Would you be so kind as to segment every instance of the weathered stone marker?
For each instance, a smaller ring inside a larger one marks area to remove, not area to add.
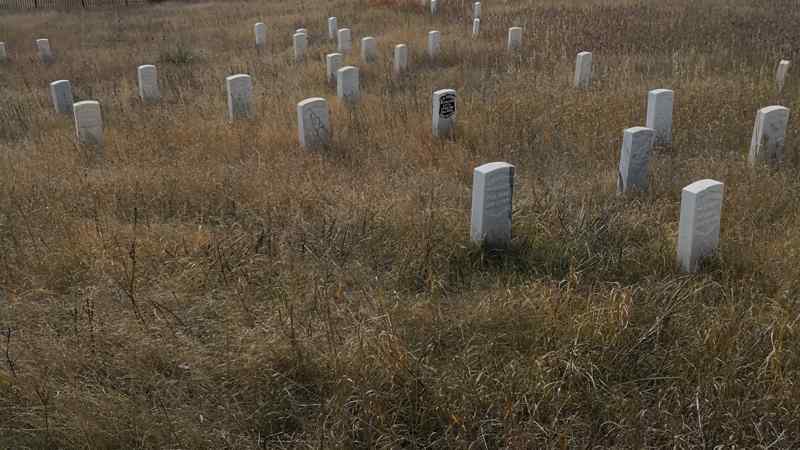
[[[591,85],[592,75],[592,52],[580,52],[577,56],[576,61],[574,85],[579,88],[587,88]]]
[[[672,141],[672,126],[673,104],[674,94],[672,90],[664,89],[649,90],[648,97],[646,119],[646,126],[655,130],[655,143],[661,145],[670,145]]]
[[[252,80],[250,76],[245,74],[237,74],[226,78],[227,97],[228,105],[228,119],[232,122],[240,120],[253,118],[254,114],[252,95],[253,91]]]
[[[300,29],[296,29],[295,33],[299,33],[306,34],[307,38],[308,37],[308,33],[306,28],[298,28]]]
[[[337,43],[338,52],[343,53],[349,53],[352,49],[352,43],[351,30],[348,28],[343,28],[338,30],[337,34],[338,38],[338,45]]]
[[[430,10],[433,15],[437,14],[438,10],[438,0],[430,0]]]
[[[433,135],[436,137],[451,137],[454,132],[456,116],[456,107],[457,95],[455,90],[451,89],[444,89],[433,92],[432,102],[432,123]]]
[[[266,46],[266,37],[267,29],[264,23],[259,22],[254,25],[255,43],[256,48],[261,49]]]
[[[780,60],[776,73],[776,81],[778,88],[778,93],[782,92],[785,83],[785,79],[790,65],[790,60]]]
[[[41,62],[45,64],[50,64],[54,62],[54,56],[50,46],[49,40],[41,38],[42,39],[36,39],[36,43],[39,57]]]
[[[628,192],[632,190],[641,191],[646,191],[648,187],[648,166],[650,154],[654,142],[655,132],[653,129],[644,127],[633,127],[625,130],[619,165],[618,174],[617,192],[620,194]]]
[[[336,84],[337,80],[337,73],[343,62],[344,55],[340,53],[332,53],[327,55],[326,56],[326,70],[327,80],[329,84]]]
[[[160,91],[158,81],[157,70],[154,65],[140,65],[137,71],[139,92],[140,98],[145,102],[157,102],[160,98]]]
[[[505,162],[494,162],[482,165],[474,169],[473,176],[471,218],[471,240],[475,242],[481,242],[489,248],[501,248],[510,244],[512,227],[512,207],[515,167]]]
[[[473,38],[477,38],[479,36],[480,30],[480,18],[475,18],[477,19],[473,19],[472,36]]]
[[[295,33],[293,36],[293,40],[294,62],[300,62],[304,60],[307,46],[307,34],[300,32],[302,33]]]
[[[394,47],[393,70],[395,76],[399,76],[408,69],[408,47],[404,44],[399,44]]]
[[[325,99],[321,98],[310,98],[302,101],[297,104],[299,139],[302,146],[307,149],[310,150],[329,144],[332,136],[332,131],[330,126],[329,117],[328,105]]]
[[[513,27],[508,29],[508,38],[507,47],[509,51],[515,51],[520,49],[522,44],[522,31],[523,31],[521,27]]]
[[[6,46],[4,42],[0,42],[0,62],[5,62],[7,59],[7,55]]]
[[[88,100],[74,103],[73,109],[77,139],[80,144],[85,145],[96,146],[99,150],[103,145],[103,124],[100,105],[99,101]]]
[[[365,37],[361,39],[361,59],[363,63],[367,64],[375,62],[377,59],[377,43],[375,37]]]
[[[431,60],[434,60],[438,54],[440,50],[441,38],[441,33],[435,30],[428,33],[428,45],[427,49],[428,55]]]
[[[677,247],[677,259],[682,271],[692,273],[698,270],[701,259],[716,253],[719,242],[721,213],[724,193],[724,183],[709,179],[705,179],[693,183],[682,189],[678,242]]]
[[[473,19],[480,19],[481,15],[481,2],[474,2],[473,7]]]
[[[785,135],[789,117],[790,110],[782,106],[771,106],[760,109],[757,113],[748,156],[748,161],[751,167],[765,162],[770,165],[775,166],[783,162],[784,156]]]
[[[337,39],[338,27],[338,21],[337,17],[329,17],[327,21],[328,25],[328,36],[330,40],[333,40]]]
[[[60,80],[50,83],[50,91],[55,110],[58,113],[73,113],[73,103],[74,101],[70,82],[67,80]]]
[[[338,70],[337,83],[337,96],[347,105],[352,106],[356,104],[360,98],[359,79],[359,71],[357,67],[351,66],[347,66]]]

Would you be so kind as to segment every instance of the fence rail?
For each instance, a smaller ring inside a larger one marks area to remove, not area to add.
[[[65,10],[126,6],[140,5],[148,2],[146,0],[0,0],[0,10],[15,10],[38,9],[61,9]]]

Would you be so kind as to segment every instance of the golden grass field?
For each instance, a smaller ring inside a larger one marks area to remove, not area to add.
[[[643,448],[800,449],[800,68],[800,11],[795,0],[483,0],[481,37],[472,40],[469,2],[446,0],[435,18],[418,6],[359,0],[262,0],[245,2],[172,3],[113,10],[0,14],[0,41],[6,41],[10,60],[0,66],[0,449],[345,449],[354,448],[555,449]],[[681,188],[704,177],[725,182],[720,251],[696,275],[681,274],[675,260]],[[647,91],[658,87],[675,90],[674,145],[654,150],[648,193],[616,196],[616,174],[623,129],[644,124]],[[492,160],[516,165],[513,244],[503,252],[485,252],[469,240],[472,169]],[[75,142],[73,118],[53,112],[47,84],[57,79],[71,79],[76,100],[100,100],[105,120],[105,160],[93,162]],[[325,81],[324,55],[336,47],[326,39],[326,18],[353,29],[354,51],[345,61],[361,67],[362,100],[354,112],[341,105]],[[749,169],[746,158],[757,108],[781,104],[791,109],[783,167]],[[306,152],[298,145],[295,104],[315,95],[329,99],[335,139],[323,152]],[[256,116],[252,122],[227,123],[224,78],[237,72],[253,76]],[[431,92],[445,87],[459,90],[458,134],[453,142],[431,138]],[[163,100],[146,106],[137,97],[136,66],[157,64]],[[576,54],[584,49],[594,52],[594,85],[583,92],[571,87]],[[411,47],[411,71],[400,80],[391,77],[391,50],[399,42]],[[312,33],[307,62],[292,63],[291,34],[302,26]],[[358,61],[359,39],[370,34],[378,39],[380,62],[366,67]],[[427,31],[441,30],[443,56],[434,63],[424,59]],[[58,60],[48,67],[38,63],[33,41],[47,36]],[[521,53],[504,52],[507,28],[525,28]],[[778,95],[773,76],[779,59],[793,60],[784,91]],[[253,25],[260,20],[268,25],[268,48],[254,49]]]

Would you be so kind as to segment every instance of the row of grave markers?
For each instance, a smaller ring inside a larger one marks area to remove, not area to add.
[[[682,269],[691,272],[697,270],[700,259],[716,251],[719,240],[719,228],[724,185],[714,180],[701,180],[683,188],[678,243],[678,260]],[[496,162],[477,167],[474,172],[471,223],[471,239],[491,247],[505,247],[511,239],[511,205],[513,194],[514,166],[504,162]],[[672,132],[673,91],[658,88],[648,93],[646,126],[626,129],[621,150],[617,185],[619,194],[637,190],[646,190],[649,159],[653,144],[670,145]],[[751,165],[764,161],[774,164],[782,162],[786,128],[788,124],[789,110],[781,106],[772,106],[758,110],[748,158]],[[69,80],[61,80],[51,83],[51,92],[56,112],[73,112],[78,142],[103,148],[103,128],[100,103],[92,100],[73,103]],[[330,39],[336,37],[338,53],[326,55],[326,69],[329,83],[336,73],[337,95],[350,106],[359,98],[359,81],[358,68],[352,66],[340,67],[344,53],[352,50],[350,29],[337,29],[336,17],[328,19]],[[316,96],[297,103],[299,142],[308,150],[330,144],[332,136],[327,100]],[[249,75],[238,74],[226,78],[229,120],[253,118],[252,81]],[[444,89],[432,93],[432,132],[435,137],[453,137],[456,113],[456,90]],[[145,103],[160,99],[155,65],[143,65],[138,68],[139,95]],[[574,85],[587,88],[591,82],[592,55],[587,51],[577,55]],[[394,71],[399,74],[407,68],[407,45],[401,44],[395,47]],[[376,57],[374,37],[367,37],[362,40],[362,60],[369,63]],[[432,59],[439,53],[441,35],[437,30],[428,33],[428,54]],[[299,28],[294,35],[296,60],[304,52],[307,41],[307,31]],[[508,48],[513,51],[521,46],[522,28],[514,27],[509,30]],[[54,59],[47,39],[37,39],[41,61],[51,63]],[[266,25],[260,23],[255,25],[256,45],[263,46],[266,39]],[[781,89],[789,66],[789,61],[781,60],[776,77]],[[0,42],[0,60],[6,59],[5,45]]]
[[[682,194],[678,246],[678,261],[683,271],[695,272],[702,258],[716,251],[719,240],[721,210],[724,187],[722,183],[714,180],[701,180],[684,188]],[[471,221],[471,239],[490,247],[507,247],[511,238],[511,206],[513,195],[514,166],[504,162],[495,162],[476,168],[473,177],[473,189]],[[625,130],[620,156],[617,193],[622,194],[633,191],[646,191],[648,186],[648,165],[652,148],[656,142],[667,145],[671,142],[673,91],[658,88],[648,94],[647,127],[634,127]],[[784,139],[790,110],[781,106],[769,106],[758,111],[748,159],[751,164],[762,161],[777,162],[782,160]],[[304,148],[311,150],[328,145],[332,138],[328,104],[324,98],[314,97],[298,102],[297,109],[299,141]],[[102,146],[103,135],[100,105],[98,101],[83,101],[74,104],[74,116],[78,138],[81,143]],[[432,93],[432,134],[437,137],[453,137],[456,115],[456,90],[444,89]],[[235,75],[227,78],[229,114],[231,118],[252,117],[251,97],[253,83],[248,75]]]

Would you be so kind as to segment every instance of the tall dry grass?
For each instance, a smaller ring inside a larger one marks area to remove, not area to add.
[[[800,12],[793,0],[722,0],[653,2],[637,0],[483,1],[482,36],[472,41],[468,2],[445,1],[438,17],[429,17],[421,7],[391,8],[359,0],[168,3],[139,9],[1,15],[0,39],[7,42],[11,60],[0,72],[0,448],[797,448],[800,444],[800,277],[798,76],[792,68],[783,94],[777,95],[772,75],[779,58],[798,60]],[[676,90],[674,146],[655,150],[649,193],[618,198],[615,194],[615,174],[623,128],[643,124],[647,90],[664,87]],[[499,159],[517,165],[513,246],[503,254],[485,254],[468,241],[471,173],[475,166]],[[726,182],[720,253],[698,275],[680,275],[674,261],[681,187],[704,177]],[[323,56],[335,47],[323,37],[330,14],[354,31],[354,40],[376,35],[382,59],[371,67],[359,64],[356,50],[347,60],[361,68],[362,102],[354,113],[339,105],[325,81]],[[76,145],[71,118],[53,113],[46,85],[56,79],[71,79],[76,98],[100,100],[106,124],[106,162],[92,165]],[[749,171],[745,158],[756,110],[775,103],[791,108],[785,167]],[[326,153],[306,153],[296,143],[295,103],[313,95],[330,99],[335,137]],[[225,120],[224,76],[242,72],[254,77],[257,120],[230,125]],[[448,86],[459,90],[458,137],[450,143],[430,137],[430,94]],[[136,65],[156,63],[164,101],[154,106],[140,104],[135,85]],[[574,57],[581,49],[595,52],[595,84],[585,93],[571,88]],[[390,77],[392,46],[409,43],[413,70],[399,81]],[[291,32],[302,25],[312,32],[307,63],[291,63]],[[430,28],[443,31],[443,56],[434,64],[424,59],[425,38]],[[45,68],[36,61],[32,40],[49,36],[58,62]],[[525,27],[523,50],[518,56],[503,52],[507,28]],[[253,48],[252,25],[267,22],[269,45],[263,52]]]

